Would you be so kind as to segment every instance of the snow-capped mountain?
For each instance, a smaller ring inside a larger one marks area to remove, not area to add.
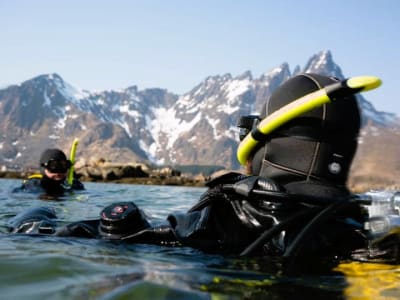
[[[32,165],[37,166],[38,157],[43,149],[49,147],[60,147],[67,152],[70,144],[75,137],[79,137],[78,157],[88,159],[103,158],[114,161],[148,161],[161,164],[189,164],[220,165],[230,168],[237,168],[236,151],[238,140],[237,121],[241,115],[257,114],[266,100],[280,84],[298,72],[311,72],[329,75],[344,79],[340,66],[335,64],[329,51],[324,51],[311,57],[302,70],[298,67],[291,73],[287,62],[256,78],[248,71],[234,78],[231,74],[210,76],[187,93],[180,96],[163,89],[150,89],[140,90],[135,86],[116,91],[111,90],[93,93],[76,89],[56,74],[42,75],[26,81],[18,85],[12,85],[0,90],[0,165],[16,168]],[[358,99],[363,113],[364,124],[372,122],[382,126],[390,126],[400,123],[395,115],[378,111],[360,94]]]

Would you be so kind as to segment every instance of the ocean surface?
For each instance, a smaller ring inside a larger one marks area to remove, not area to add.
[[[163,222],[169,213],[187,211],[206,189],[190,187],[131,185],[104,183],[85,183],[86,190],[66,197],[59,201],[40,200],[35,194],[11,193],[12,189],[20,185],[20,180],[0,179],[0,299],[269,299],[400,299],[400,267],[374,264],[344,263],[330,272],[293,275],[284,275],[279,268],[279,262],[268,259],[259,260],[206,254],[194,249],[183,247],[166,247],[150,245],[124,244],[101,240],[44,236],[32,236],[21,234],[9,234],[7,225],[11,218],[20,212],[35,207],[51,207],[55,209],[60,225],[74,221],[98,218],[101,209],[109,204],[122,201],[133,201],[142,209],[153,224]]]

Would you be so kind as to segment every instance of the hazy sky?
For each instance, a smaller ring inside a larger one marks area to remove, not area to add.
[[[345,76],[370,75],[379,76],[383,81],[382,87],[363,95],[379,110],[400,113],[400,98],[396,90],[400,87],[400,0],[302,0],[247,1],[231,0],[191,0],[94,1],[0,0],[0,86],[21,82],[44,73],[58,73],[64,80],[79,88],[91,90],[117,89],[135,85],[140,89],[158,87],[180,94],[187,92],[209,75],[222,75],[229,72],[235,77],[250,69],[255,78],[287,61],[292,69],[297,65],[303,66],[311,56],[323,50],[331,50],[334,60],[342,69]]]

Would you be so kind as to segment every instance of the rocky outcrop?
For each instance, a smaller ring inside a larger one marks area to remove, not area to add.
[[[85,181],[110,181],[132,179],[136,179],[142,178],[161,179],[161,180],[174,178],[175,177],[181,177],[181,172],[171,167],[153,167],[147,164],[134,162],[122,163],[110,162],[100,158],[99,160],[86,163],[82,160],[77,162],[75,166],[75,175]]]
[[[91,180],[113,180],[125,178],[134,178],[149,177],[151,172],[150,168],[147,165],[138,163],[115,163],[107,162],[103,159],[100,160],[86,164],[86,163],[79,162],[76,164],[75,171],[78,177],[82,177]]]

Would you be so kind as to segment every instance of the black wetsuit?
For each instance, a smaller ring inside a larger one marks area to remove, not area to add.
[[[40,174],[35,176],[35,177],[24,180],[21,186],[14,189],[13,192],[17,193],[20,192],[36,193],[44,195],[53,196],[61,196],[68,192],[72,190],[84,190],[84,185],[78,180],[74,178],[72,185],[68,185],[65,181],[56,181],[51,179],[44,175]]]
[[[363,234],[364,214],[360,206],[348,201],[346,197],[339,201],[321,198],[309,199],[290,196],[271,180],[254,176],[244,176],[237,173],[230,173],[215,179],[209,183],[209,189],[201,197],[197,204],[185,213],[169,215],[164,226],[151,227],[139,209],[133,202],[117,203],[106,208],[101,213],[99,219],[75,222],[57,229],[54,212],[45,208],[40,208],[16,217],[11,224],[10,231],[14,233],[23,232],[115,240],[131,243],[144,243],[164,245],[181,245],[200,249],[209,253],[257,255],[268,256],[287,256],[300,257],[309,256],[315,258],[339,260],[349,258],[355,250],[365,248],[368,242]]]

